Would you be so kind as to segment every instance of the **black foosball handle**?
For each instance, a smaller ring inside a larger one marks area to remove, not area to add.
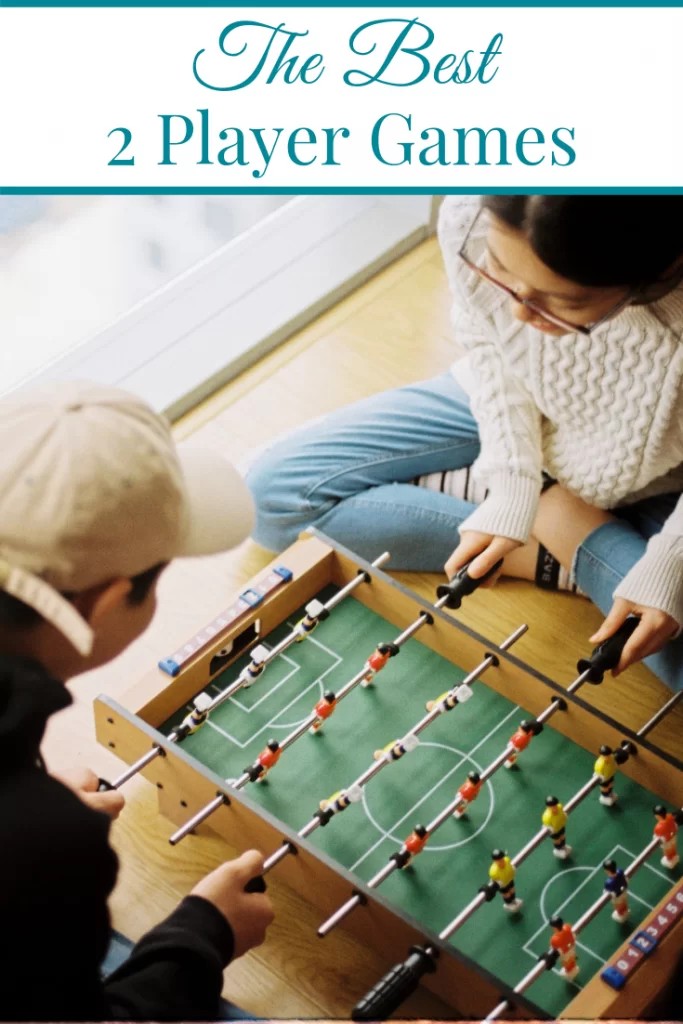
[[[474,559],[472,559],[460,568],[448,583],[437,585],[437,598],[449,597],[446,606],[450,609],[459,609],[463,598],[473,593],[478,587],[489,579],[499,570],[503,563],[503,559],[498,560],[494,566],[481,577],[475,579],[469,575],[468,570]]]
[[[598,684],[603,682],[605,672],[609,671],[617,666],[626,643],[640,623],[640,619],[635,616],[629,616],[612,636],[595,647],[589,658],[580,659],[577,664],[577,669],[581,675],[590,668],[591,672],[586,681],[594,684]]]
[[[114,789],[113,785],[105,779],[99,777],[97,792],[102,792],[113,791]]]
[[[244,887],[244,893],[265,893],[267,888],[265,880],[262,875],[258,875],[249,880]]]
[[[426,973],[433,973],[436,969],[436,953],[415,945],[404,963],[395,965],[384,976],[353,1008],[351,1016],[352,1021],[383,1021],[398,1009],[405,999],[417,989],[421,978]]]

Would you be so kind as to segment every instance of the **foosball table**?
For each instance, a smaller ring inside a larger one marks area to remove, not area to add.
[[[315,943],[340,926],[386,957],[387,975],[349,1011],[356,1020],[380,1020],[398,1012],[405,997],[423,982],[453,1007],[454,1016],[491,1020],[506,1016],[538,1019],[643,1017],[677,968],[683,944],[683,884],[676,843],[683,805],[683,764],[647,738],[682,696],[674,695],[651,720],[632,731],[583,698],[616,662],[632,624],[579,663],[577,678],[562,686],[518,659],[514,648],[527,626],[494,641],[469,630],[452,614],[477,586],[464,570],[428,603],[382,572],[388,553],[370,564],[312,529],[264,570],[202,631],[165,657],[118,702],[101,695],[95,702],[97,738],[130,766],[107,785],[118,788],[139,772],[158,786],[160,812],[177,826],[169,838],[174,845],[205,824],[240,850],[256,846],[267,853],[263,875],[273,871],[321,912]]]

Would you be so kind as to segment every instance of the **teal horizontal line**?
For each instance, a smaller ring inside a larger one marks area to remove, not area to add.
[[[56,187],[47,185],[39,187],[0,187],[0,195],[265,195],[439,195],[524,194],[567,195],[585,194],[604,195],[683,194],[683,187],[648,187],[636,186],[614,187],[545,187],[536,185],[532,188],[520,186],[488,188],[484,187],[466,188],[440,187],[436,186],[411,188],[406,187],[312,188],[266,188],[142,187]]]
[[[143,8],[166,7],[195,9],[200,8],[247,8],[251,7],[280,9],[346,7],[354,8],[397,7],[397,0],[333,0],[323,3],[312,0],[299,0],[285,7],[281,4],[261,3],[257,0],[226,0],[203,0],[199,3],[189,3],[185,0],[96,0],[72,0],[66,3],[49,0],[0,0],[0,8],[79,8],[83,7],[128,8]],[[409,6],[417,8],[455,7],[472,8],[497,8],[512,7],[522,10],[526,8],[641,8],[650,10],[683,6],[683,0],[659,0],[654,6],[640,0],[569,0],[549,3],[545,0],[526,0],[521,5],[514,0],[414,0]]]

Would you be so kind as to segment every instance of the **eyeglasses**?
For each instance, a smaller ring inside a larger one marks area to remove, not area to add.
[[[480,208],[472,222],[458,254],[467,267],[489,284],[548,323],[568,331],[589,335],[598,327],[611,318],[618,312],[631,302],[637,290],[631,288],[625,296],[610,310],[606,314],[596,321],[587,325],[578,325],[552,314],[534,301],[522,297],[512,289],[495,278],[485,269],[477,264],[474,258],[467,253],[468,244],[484,209]]]

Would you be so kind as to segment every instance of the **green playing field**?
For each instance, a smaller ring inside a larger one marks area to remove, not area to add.
[[[447,819],[409,869],[395,872],[380,888],[384,896],[438,932],[464,908],[487,880],[491,851],[498,845],[514,856],[539,829],[547,794],[566,802],[591,776],[595,756],[547,727],[521,756],[515,769],[497,771],[462,820]],[[602,893],[606,857],[624,867],[652,839],[654,795],[620,774],[615,788],[621,800],[611,809],[600,805],[596,790],[569,817],[566,837],[574,852],[565,862],[554,858],[549,838],[518,868],[516,891],[525,904],[516,916],[505,913],[500,896],[482,907],[453,937],[453,944],[513,987],[548,947],[548,918],[559,911],[571,924]],[[365,882],[379,870],[417,824],[426,824],[450,803],[469,770],[485,768],[504,748],[526,712],[478,682],[471,700],[440,717],[422,734],[419,748],[384,769],[363,791],[363,800],[314,833],[310,840]],[[249,795],[297,831],[313,816],[320,800],[349,785],[372,763],[373,751],[404,735],[424,715],[426,702],[454,686],[465,673],[412,638],[367,689],[356,688],[338,707],[316,736],[305,733],[281,758],[264,783],[249,784]],[[234,778],[253,762],[271,737],[281,740],[308,716],[324,690],[338,691],[361,667],[379,642],[393,639],[397,629],[351,597],[342,602],[312,636],[277,658],[251,688],[241,690],[213,713],[207,724],[183,742],[184,749],[224,778]],[[631,917],[626,925],[613,922],[608,907],[581,933],[578,952],[581,974],[572,984],[549,972],[529,990],[528,996],[549,1013],[558,1014],[681,874],[664,870],[657,855],[635,875],[630,888]],[[248,659],[244,657],[219,676],[208,692],[212,696],[232,682]],[[274,645],[286,635],[302,611],[267,637],[266,646]],[[168,733],[188,711],[184,707],[161,728]],[[318,595],[323,601],[335,591],[330,587]]]

